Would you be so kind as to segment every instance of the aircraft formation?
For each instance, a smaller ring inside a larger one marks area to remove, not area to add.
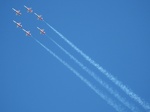
[[[31,32],[24,29],[21,23],[22,22],[16,22],[14,19],[13,21],[17,26],[18,27],[22,29],[26,34],[26,36],[31,36]],[[16,13],[17,16],[21,16],[22,14],[20,10],[17,10],[14,8],[11,9]],[[29,13],[33,13],[33,10],[31,10],[33,9],[24,5],[24,7],[27,11]],[[42,22],[43,18],[42,15],[38,15],[37,13],[34,13],[36,15],[38,20],[41,20]],[[42,29],[38,27],[37,28],[40,32],[40,34],[46,34],[44,30],[45,29]]]
[[[92,77],[102,86],[113,96],[120,102],[118,105],[118,103],[117,103],[109,97],[102,92],[101,91],[101,90],[96,88],[95,85],[92,84],[78,72],[67,63],[59,57],[42,43],[32,36],[30,31],[24,29],[21,23],[22,22],[16,22],[14,19],[13,21],[17,26],[17,27],[21,29],[25,32],[26,36],[30,36],[31,37],[47,51],[63,64],[69,69],[79,78],[90,88],[98,95],[104,100],[118,112],[124,112],[124,107],[125,107],[131,111],[134,112],[142,112],[144,111],[139,111],[139,108],[133,104],[131,103],[126,99],[117,91],[104,81],[97,75],[91,70],[82,63],[65,49],[61,46],[55,41],[50,37],[48,36],[44,30],[44,29],[37,27],[38,31],[39,29],[40,34],[44,34],[57,46],[66,54],[77,64],[88,74]],[[26,9],[28,13],[32,13],[33,14],[37,17],[38,20],[42,21],[51,29],[57,34],[71,47],[78,53],[87,61],[96,68],[111,81],[112,81],[112,83],[119,87],[122,92],[123,92],[134,101],[143,108],[146,112],[150,112],[150,105],[141,98],[124,84],[119,80],[114,77],[113,75],[108,72],[101,66],[87,55],[77,47],[70,41],[64,36],[44,20],[42,16],[34,12],[34,14],[32,9],[24,5],[25,10]],[[15,12],[17,16],[21,16],[22,14],[20,10],[17,10],[13,8],[11,9]],[[120,106],[120,103],[123,105],[124,106]]]

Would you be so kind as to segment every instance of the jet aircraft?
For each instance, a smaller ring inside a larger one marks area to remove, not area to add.
[[[37,15],[39,14],[33,13],[37,16],[38,20],[43,20],[42,15]]]
[[[27,12],[32,13],[33,12],[32,8],[30,8],[24,5],[24,6],[27,10]]]
[[[44,29],[39,29],[41,28],[37,27],[38,30],[40,30],[40,34],[45,34],[45,33]]]
[[[16,15],[21,15],[21,14],[20,10],[17,10],[13,8],[11,9],[16,12]]]
[[[22,26],[20,22],[17,22],[13,20],[13,21],[17,26],[18,27],[22,28]]]
[[[26,31],[24,28],[23,30],[26,34],[26,36],[31,36],[31,35],[30,31]]]

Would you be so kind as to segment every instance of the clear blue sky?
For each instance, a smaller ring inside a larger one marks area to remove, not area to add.
[[[0,23],[1,27],[0,34],[0,52],[1,50],[0,59],[0,112],[117,112],[78,78],[68,69],[34,41],[31,37],[26,37],[24,32],[13,23],[12,20],[22,23],[24,29],[31,31],[32,35],[49,48],[89,80],[107,95],[118,103],[120,103],[101,86],[97,83],[85,72],[66,55],[45,36],[39,34],[39,32],[36,27],[44,28],[46,33],[72,54],[84,64],[87,66],[119,93],[130,102],[137,106],[142,112],[146,111],[138,104],[131,99],[109,80],[77,53],[44,23],[45,22],[38,21],[35,15],[27,13],[26,9],[23,6],[25,5],[32,8],[34,12],[42,15],[44,19],[88,55],[135,92],[138,95],[147,102],[150,102],[150,81],[150,13],[150,0],[132,0],[122,1],[118,0],[114,1],[110,0],[62,0],[25,1],[25,0],[20,1],[16,0],[11,1],[7,0],[1,0],[0,3],[1,10],[0,11],[1,19]],[[21,10],[22,16],[16,16],[12,8]],[[131,111],[127,109],[127,112]]]

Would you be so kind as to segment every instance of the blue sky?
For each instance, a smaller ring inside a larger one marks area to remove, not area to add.
[[[62,0],[24,1],[26,0],[19,1],[15,0],[11,1],[6,0],[4,1],[0,1],[1,26],[0,35],[1,35],[0,42],[1,40],[0,49],[1,53],[0,58],[0,111],[3,112],[50,112],[50,111],[57,112],[101,112],[99,111],[108,112],[116,112],[107,102],[102,99],[68,69],[45,50],[30,37],[26,37],[24,32],[15,25],[12,20],[22,23],[24,29],[30,30],[34,38],[38,39],[42,43],[54,52],[60,57],[68,63],[75,69],[109,97],[122,106],[128,112],[130,111],[94,80],[72,60],[56,46],[45,36],[40,34],[36,27],[44,28],[46,33],[85,65],[97,74],[101,79],[107,83],[122,96],[128,101],[138,107],[141,112],[146,112],[142,107],[123,92],[100,72],[74,50],[62,39],[45,24],[41,21],[38,21],[35,15],[27,13],[26,9],[23,6],[25,5],[32,8],[34,12],[43,16],[44,20],[54,27],[85,53],[93,59],[114,76],[135,92],[139,96],[147,102],[150,102],[149,93],[150,95],[149,85],[150,75],[150,31],[149,33],[150,25],[150,1],[146,0],[145,1],[135,0],[131,1],[93,0],[75,0],[77,1]],[[16,16],[12,9],[13,8],[21,10],[22,16]]]

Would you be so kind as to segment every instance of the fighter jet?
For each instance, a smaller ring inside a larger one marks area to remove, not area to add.
[[[13,20],[13,21],[17,26],[18,27],[22,28],[21,22],[17,22]]]
[[[24,5],[24,6],[27,10],[27,12],[32,13],[33,12],[32,8],[30,8]]]
[[[12,7],[13,11],[17,12],[16,13],[16,15],[21,15],[21,14],[20,10],[17,10],[13,8]]]
[[[41,28],[37,27],[38,30],[40,30],[40,34],[43,34],[44,36],[45,32],[44,29],[39,29]]]
[[[37,16],[38,20],[43,20],[42,15],[37,15],[39,14],[33,13]]]
[[[25,29],[21,29],[26,33],[26,36],[31,36],[31,35],[30,31],[26,31]]]

